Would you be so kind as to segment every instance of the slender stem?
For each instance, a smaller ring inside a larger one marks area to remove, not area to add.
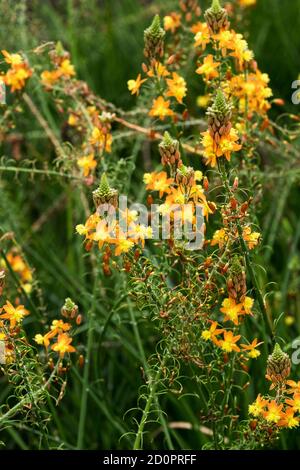
[[[142,360],[144,371],[148,381],[152,380],[151,379],[151,373],[149,369],[145,354],[140,335],[138,327],[132,308],[130,301],[129,300],[128,304],[130,316],[138,349]],[[169,449],[173,450],[174,448],[169,431],[168,426],[161,410],[158,398],[155,394],[155,400],[158,411],[159,418],[161,422]]]
[[[33,168],[27,168],[11,166],[0,166],[0,172],[5,172],[5,171],[17,173],[21,173],[38,174],[48,176],[55,176],[70,179],[81,180],[82,182],[82,178],[71,174],[63,173],[53,170],[45,170]]]
[[[150,391],[146,403],[145,407],[142,414],[141,420],[139,424],[133,449],[138,450],[142,449],[143,431],[149,414],[151,409],[152,404],[155,399],[155,396],[160,377],[166,360],[165,356],[153,379],[150,376],[148,386]]]
[[[85,426],[87,410],[87,405],[89,390],[89,375],[90,367],[91,355],[93,344],[93,338],[94,320],[96,299],[97,279],[98,279],[96,274],[95,277],[92,304],[88,319],[88,327],[87,350],[85,360],[83,379],[83,386],[81,400],[80,413],[78,429],[77,444],[77,449],[82,449],[84,442]]]

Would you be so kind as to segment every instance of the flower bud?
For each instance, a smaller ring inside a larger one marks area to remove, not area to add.
[[[210,8],[206,10],[204,16],[210,32],[212,34],[216,34],[224,30],[228,29],[229,25],[228,19],[228,15],[226,9],[222,8],[220,4],[219,0],[212,0],[212,4]]]
[[[215,99],[212,106],[207,109],[208,122],[209,128],[210,133],[213,139],[218,143],[223,135],[228,135],[232,126],[230,121],[232,113],[232,105],[226,101],[225,97],[222,91],[219,89],[217,92]]]
[[[155,15],[155,16],[151,24],[144,32],[144,43],[145,41],[144,55],[151,60],[157,57],[161,57],[163,55],[164,43],[165,32],[163,28],[161,28],[160,19],[159,15]]]
[[[182,165],[179,169],[178,167],[175,177],[175,180],[178,185],[188,186],[190,187],[194,185],[195,184],[195,180],[194,175],[195,177],[195,172],[193,168]]]
[[[93,191],[93,198],[96,208],[103,204],[109,204],[116,208],[118,204],[118,191],[115,189],[110,187],[105,173],[103,173],[101,177],[99,188]]]
[[[73,302],[71,298],[66,298],[65,301],[65,303],[61,309],[61,312],[62,316],[73,319],[78,313],[78,306]]]
[[[162,165],[167,165],[174,166],[174,165],[178,166],[181,162],[180,154],[179,149],[179,144],[178,140],[172,138],[168,132],[167,131],[164,133],[164,137],[162,141],[159,145],[159,150],[161,157],[161,161]]]
[[[273,383],[284,382],[287,377],[289,376],[291,367],[291,362],[288,354],[284,353],[278,343],[276,343],[272,354],[268,356],[267,363],[267,374],[270,378]]]

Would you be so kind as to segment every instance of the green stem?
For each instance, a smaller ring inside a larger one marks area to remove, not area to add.
[[[89,314],[88,323],[88,327],[87,350],[85,360],[83,379],[83,386],[81,400],[80,413],[78,429],[77,444],[77,449],[82,449],[83,447],[85,430],[85,426],[87,411],[87,405],[89,390],[89,375],[90,367],[91,355],[93,344],[93,338],[94,320],[96,299],[97,279],[97,274],[95,277],[93,293],[92,307]]]
[[[140,355],[142,360],[144,371],[148,381],[152,380],[145,354],[140,335],[136,320],[134,315],[130,301],[129,300],[128,304],[131,321],[133,328],[135,338]],[[155,400],[157,408],[160,421],[163,428],[167,443],[169,450],[173,450],[174,448],[169,431],[168,426],[162,412],[157,396],[155,396]]]
[[[155,399],[156,392],[159,381],[166,359],[164,358],[153,379],[149,376],[149,383],[148,385],[150,392],[147,399],[145,407],[142,414],[141,420],[139,424],[133,449],[138,450],[142,449],[143,431],[149,415],[151,408],[152,404]]]

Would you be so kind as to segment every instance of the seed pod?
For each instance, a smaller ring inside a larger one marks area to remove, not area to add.
[[[276,343],[272,354],[268,356],[267,365],[267,375],[269,376],[273,383],[284,382],[286,378],[290,375],[291,363],[290,359],[288,354],[284,353],[278,343]]]
[[[162,57],[164,48],[164,42],[165,32],[163,28],[161,28],[160,19],[159,15],[155,15],[155,16],[151,24],[144,32],[144,41],[145,45],[144,50],[144,55],[151,60],[158,57]]]
[[[221,31],[228,29],[229,25],[228,16],[227,11],[221,7],[219,0],[212,0],[212,4],[210,8],[206,10],[204,14],[207,25],[211,34],[217,34]]]

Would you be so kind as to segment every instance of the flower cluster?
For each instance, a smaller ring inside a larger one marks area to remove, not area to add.
[[[0,78],[6,85],[11,87],[12,92],[20,90],[24,88],[26,82],[31,76],[33,72],[29,66],[27,62],[20,54],[14,53],[10,53],[5,50],[1,50],[5,61],[8,65],[9,63],[9,68],[5,74]]]
[[[39,345],[43,345],[47,352],[50,345],[52,351],[59,353],[60,358],[64,358],[65,354],[74,352],[77,350],[71,345],[72,339],[69,332],[72,326],[71,324],[60,319],[53,320],[49,331],[43,335],[39,333],[35,335],[34,341]],[[72,319],[76,318],[76,322],[80,321],[80,317],[78,314],[78,308],[76,304],[69,298],[67,298],[63,307],[61,311],[62,315],[68,318]],[[51,344],[51,340],[56,339],[56,341]]]

